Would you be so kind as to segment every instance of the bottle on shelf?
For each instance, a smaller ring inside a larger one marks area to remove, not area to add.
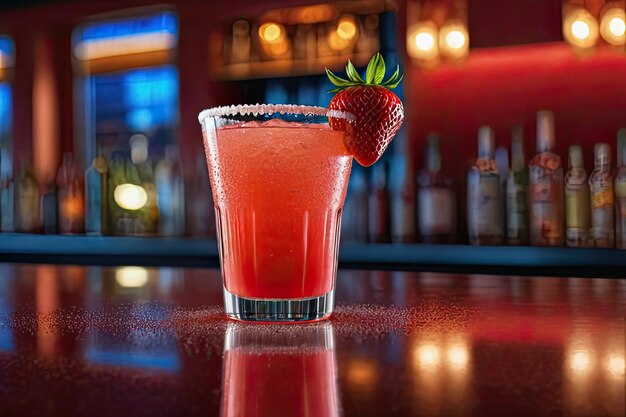
[[[84,219],[85,217],[83,176],[79,171],[70,153],[65,153],[63,157],[63,161],[56,178],[56,183],[58,190],[58,225],[59,233],[64,234],[80,234],[84,232]]]
[[[494,158],[495,139],[493,129],[488,126],[482,126],[478,133],[478,157],[475,163],[469,170],[467,188],[467,222],[469,241],[471,245],[501,245],[504,240],[504,223],[501,217],[501,189],[500,178]]]
[[[549,111],[539,111],[537,115],[537,153],[529,163],[529,202],[530,224],[530,243],[534,246],[564,246],[564,228],[563,169],[561,159],[558,155],[554,153],[555,142],[553,113]]]
[[[58,225],[59,220],[57,188],[55,183],[50,183],[43,187],[42,200],[41,206],[42,214],[43,234],[56,234],[59,232]]]
[[[529,229],[528,224],[529,220],[528,205],[528,171],[525,158],[523,132],[523,128],[519,126],[512,129],[511,162],[511,168],[506,187],[507,205],[507,245],[528,245],[529,241]]]
[[[187,231],[187,235],[195,237],[203,237],[216,238],[215,208],[210,183],[207,174],[207,169],[206,160],[204,154],[198,154],[196,157],[196,165],[194,173],[188,184],[187,203],[185,206],[187,211],[187,219],[186,223]]]
[[[106,235],[108,230],[107,179],[108,164],[105,158],[99,153],[95,156],[90,165],[85,172],[85,231],[87,235],[95,236]]]
[[[136,224],[134,234],[144,236],[153,236],[157,234],[158,230],[159,213],[158,212],[156,187],[152,162],[149,157],[149,147],[148,138],[142,134],[135,134],[130,138],[129,142],[131,150],[131,159],[141,182],[141,186],[145,191],[147,195],[147,200],[145,204],[139,211],[139,215],[140,223]]]
[[[367,242],[368,238],[368,185],[366,175],[363,168],[354,163],[351,173],[345,202],[343,210],[341,240],[347,242]]]
[[[388,182],[388,165],[387,161],[382,161],[372,167],[372,171],[371,186],[369,192],[369,196],[368,213],[369,217],[368,226],[368,241],[374,243],[390,243],[390,200]]]
[[[565,179],[566,219],[566,244],[570,247],[589,247],[593,243],[589,235],[591,227],[590,200],[589,186],[588,182],[587,173],[584,167],[582,149],[580,146],[570,146],[568,159],[569,163],[569,168],[566,174]]]
[[[500,218],[503,224],[503,230],[506,236],[507,227],[506,220],[507,216],[506,205],[506,186],[509,176],[510,171],[508,151],[506,147],[502,146],[498,146],[495,150],[495,155],[496,167],[498,172],[500,184]]]
[[[411,243],[415,241],[415,175],[412,161],[408,147],[407,138],[405,130],[401,129],[394,143],[394,152],[392,156],[389,174],[390,208],[390,217],[391,243]]]
[[[626,129],[621,129],[618,138],[618,164],[614,187],[615,189],[615,229],[616,247],[619,249],[626,249]]]
[[[14,205],[15,207],[14,198],[14,181],[9,177],[0,179],[0,232],[14,232]]]
[[[162,236],[182,236],[185,232],[185,201],[184,178],[179,156],[178,146],[173,144],[168,144],[165,150],[165,158],[157,164],[154,176],[156,185],[157,199],[157,204],[159,212],[159,234]]]
[[[425,164],[423,169],[417,174],[418,192],[417,190],[418,209],[417,213],[419,240],[426,243],[452,243],[456,241],[457,221],[456,195],[454,191],[452,179],[443,175],[439,136],[431,132],[428,136],[425,152]]]
[[[594,146],[594,156],[595,166],[589,178],[589,182],[591,198],[592,238],[596,247],[611,248],[615,246],[614,203],[614,182],[612,176],[610,164],[611,156],[610,146],[605,143],[599,143]]]
[[[40,191],[38,182],[34,175],[32,168],[32,161],[28,158],[22,158],[20,166],[19,174],[15,182],[15,194],[14,201],[15,207],[14,211],[15,231],[19,233],[39,233],[41,229],[40,205]]]

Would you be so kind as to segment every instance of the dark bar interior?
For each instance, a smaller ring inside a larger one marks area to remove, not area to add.
[[[0,416],[394,416],[626,416],[626,11],[625,0],[346,0],[334,2],[287,0],[225,2],[177,0],[157,4],[143,0],[4,0],[0,5]],[[379,52],[386,65],[386,80],[397,67],[404,78],[394,90],[404,105],[404,124],[378,162],[367,168],[353,161],[340,217],[334,314],[317,324],[257,325],[229,320],[224,312],[226,281],[224,223],[207,172],[213,173],[198,113],[212,107],[262,103],[330,107],[334,88],[325,71],[349,78],[348,59],[364,78],[370,59]]]

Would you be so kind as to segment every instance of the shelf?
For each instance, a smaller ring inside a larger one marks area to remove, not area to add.
[[[445,272],[484,273],[511,275],[626,277],[626,251],[611,249],[542,248],[536,247],[477,247],[461,245],[391,244],[369,244],[344,242],[340,248],[340,265],[345,268],[440,271]],[[177,238],[99,237],[13,234],[0,234],[0,262],[59,263],[113,265],[134,264],[138,265],[203,267],[219,265],[217,246],[213,240]]]

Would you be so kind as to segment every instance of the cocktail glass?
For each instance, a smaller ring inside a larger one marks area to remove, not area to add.
[[[215,205],[219,251],[223,281],[226,314],[233,319],[266,322],[290,322],[313,321],[327,318],[333,311],[341,217],[353,158],[344,147],[344,132],[329,129],[328,117],[351,119],[349,115],[318,107],[289,105],[239,105],[205,110],[199,115]]]

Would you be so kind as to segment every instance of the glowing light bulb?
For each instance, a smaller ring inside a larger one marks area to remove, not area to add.
[[[339,37],[345,40],[350,40],[356,37],[357,29],[353,16],[348,15],[342,17],[339,22],[336,31]]]
[[[275,23],[269,22],[261,25],[259,29],[259,35],[263,41],[271,44],[278,43],[282,41],[284,37],[284,29],[282,25]]]
[[[446,41],[447,45],[454,49],[458,49],[463,47],[465,43],[465,38],[464,34],[459,31],[453,31],[449,33],[448,33],[446,37]]]
[[[429,33],[418,33],[415,38],[415,43],[418,49],[422,50],[423,51],[428,51],[434,47],[435,43],[434,37]]]
[[[148,199],[147,193],[143,187],[132,184],[126,183],[116,187],[114,191],[114,200],[121,208],[129,210],[138,210],[144,207]]]
[[[137,288],[145,286],[148,282],[148,272],[145,268],[139,267],[122,267],[117,269],[115,273],[115,277],[117,284],[123,287],[128,288]]]
[[[431,22],[421,22],[408,29],[407,35],[407,49],[410,56],[415,59],[425,61],[432,60],[438,56],[439,50],[437,43],[438,33],[437,27]]]
[[[571,45],[582,48],[587,48],[596,44],[599,34],[598,22],[586,9],[577,9],[567,14],[563,22],[563,33],[564,37]]]
[[[581,20],[577,20],[572,23],[571,27],[571,31],[574,37],[578,39],[583,40],[587,39],[590,35],[590,28],[588,23]]]
[[[464,24],[460,21],[456,20],[448,20],[441,28],[439,34],[439,47],[441,54],[451,59],[458,59],[466,57],[469,53],[469,36]]]
[[[624,45],[626,38],[626,13],[622,8],[612,7],[603,11],[601,19],[600,31],[601,35],[606,42],[612,45]]]

